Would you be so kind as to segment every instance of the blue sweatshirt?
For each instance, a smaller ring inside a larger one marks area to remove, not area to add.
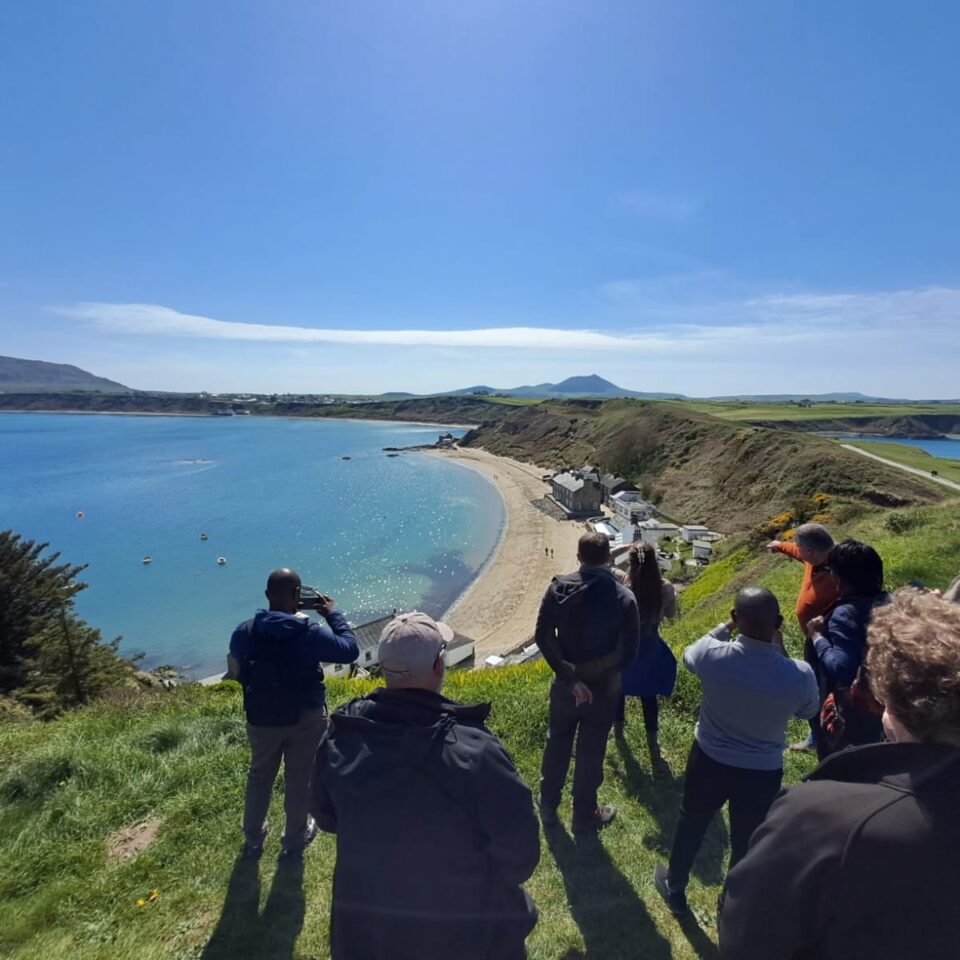
[[[806,663],[788,658],[770,643],[758,641],[741,634],[734,640],[724,624],[684,650],[683,659],[685,667],[701,680],[702,696],[695,736],[700,747],[712,760],[734,767],[758,770],[776,770],[782,768],[788,721],[794,716],[804,719],[812,718],[819,710],[819,692],[812,668]]]
[[[259,610],[255,616],[255,627],[259,635],[279,639],[292,638],[298,662],[306,670],[316,669],[320,663],[352,663],[359,655],[357,641],[343,614],[334,608],[326,617],[329,626],[289,613]],[[249,655],[251,640],[244,621],[233,632],[230,643],[230,654],[240,662]],[[325,698],[322,684],[318,684],[314,701],[307,706],[323,707]]]

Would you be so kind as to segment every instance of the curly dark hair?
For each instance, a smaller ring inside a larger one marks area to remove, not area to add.
[[[926,741],[960,737],[960,607],[928,593],[909,588],[896,591],[889,604],[875,608],[868,633],[867,666],[873,691],[903,725],[918,739]]]

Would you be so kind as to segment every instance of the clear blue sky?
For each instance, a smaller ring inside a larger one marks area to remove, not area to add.
[[[960,395],[960,56],[960,6],[950,0],[805,2],[443,0],[76,2],[22,1],[0,5],[0,353],[72,363],[141,388],[422,392],[486,383],[504,387],[597,372],[627,387],[702,395],[736,392],[859,390],[883,395],[944,397]]]

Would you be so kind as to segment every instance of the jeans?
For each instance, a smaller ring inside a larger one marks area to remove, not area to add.
[[[730,766],[713,760],[694,742],[687,763],[680,813],[670,857],[668,881],[672,890],[680,890],[686,887],[693,864],[711,820],[724,803],[729,802],[730,838],[731,848],[729,870],[746,854],[751,835],[764,819],[780,789],[784,770],[757,770]]]
[[[657,734],[659,727],[659,700],[657,696],[640,697],[643,714],[645,730],[650,734]],[[626,698],[622,693],[618,699],[615,716],[615,722],[625,723],[625,714]]]
[[[272,727],[248,725],[247,730],[252,754],[246,789],[243,830],[247,843],[257,847],[262,844],[266,831],[266,818],[276,777],[283,759],[285,784],[284,801],[286,821],[281,843],[284,849],[296,850],[302,844],[307,820],[310,782],[316,751],[327,725],[325,708],[305,709],[299,722],[292,726]]]
[[[570,685],[554,678],[550,693],[549,723],[541,770],[540,801],[543,807],[552,809],[558,808],[576,740],[576,759],[572,789],[574,813],[584,818],[592,817],[597,805],[597,792],[603,779],[603,766],[608,736],[612,726],[620,689],[620,678],[618,672],[602,682],[589,684],[593,697],[590,704],[576,705]]]

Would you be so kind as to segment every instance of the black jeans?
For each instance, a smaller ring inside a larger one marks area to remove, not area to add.
[[[693,864],[711,820],[724,803],[729,802],[730,838],[731,848],[729,870],[746,854],[751,835],[764,819],[781,787],[783,770],[757,770],[730,766],[713,760],[694,742],[687,763],[680,813],[670,857],[668,880],[671,888],[676,890],[686,887]]]
[[[659,726],[659,700],[657,696],[645,696],[640,698],[642,707],[645,729],[650,734],[657,734]],[[626,695],[621,694],[618,699],[615,717],[615,721],[621,723],[625,722]]]
[[[576,738],[576,759],[572,791],[575,814],[585,818],[592,816],[597,806],[597,792],[603,779],[603,766],[607,742],[620,692],[620,676],[616,674],[598,684],[589,684],[593,697],[592,703],[576,706],[570,685],[555,678],[551,687],[548,730],[541,768],[540,801],[543,807],[554,809],[559,805]]]

